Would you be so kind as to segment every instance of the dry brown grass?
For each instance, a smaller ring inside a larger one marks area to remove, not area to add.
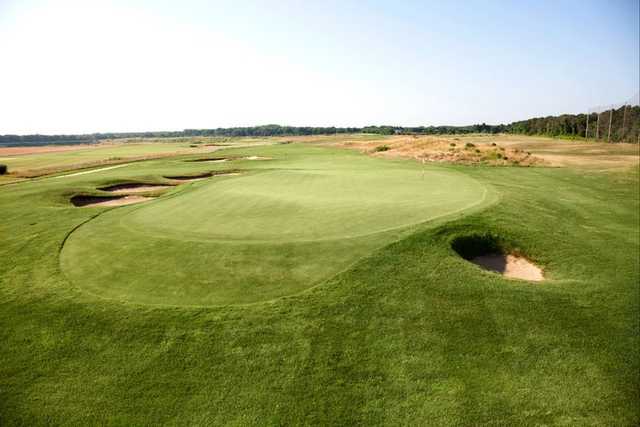
[[[544,164],[543,160],[520,148],[508,148],[496,143],[477,143],[465,138],[456,136],[422,136],[400,135],[398,136],[391,136],[383,140],[345,139],[331,143],[337,146],[357,149],[361,151],[378,157],[395,158],[412,158],[420,161],[431,162],[441,162],[467,164],[508,165],[516,165],[527,166]],[[381,146],[389,147],[386,151],[378,151]]]
[[[381,139],[377,136],[368,138],[362,135],[299,137],[300,142],[315,142],[340,147],[356,149],[377,157],[392,158],[411,158],[421,161],[466,164],[482,164],[500,166],[528,166],[573,167],[605,169],[637,167],[640,159],[640,148],[639,144],[617,143],[613,144],[591,141],[579,141],[505,134],[492,135],[478,134],[465,135],[395,135]],[[385,151],[376,151],[376,148],[384,145],[389,148]]]
[[[627,143],[609,143],[590,141],[576,141],[539,137],[533,137],[517,135],[496,135],[494,140],[501,145],[510,148],[525,150],[542,159],[550,166],[567,167],[565,166],[594,168],[603,169],[637,167],[640,162],[640,145]]]

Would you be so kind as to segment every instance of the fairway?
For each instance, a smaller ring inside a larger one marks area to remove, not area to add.
[[[88,221],[67,237],[61,255],[62,270],[74,285],[96,295],[134,303],[178,305],[214,305],[258,302],[292,294],[313,286],[338,272],[379,247],[396,239],[413,227],[490,203],[487,187],[465,175],[441,168],[423,168],[413,163],[379,160],[342,150],[291,145],[285,149],[278,147],[262,148],[256,152],[272,159],[260,163],[259,167],[236,176],[220,176],[183,186],[169,195],[141,205],[112,210]]]
[[[146,159],[171,157],[182,154],[206,154],[232,144],[240,146],[255,144],[255,141],[249,143],[245,140],[237,139],[232,143],[218,144],[219,140],[211,139],[202,141],[198,140],[197,145],[178,139],[169,141],[155,140],[141,142],[137,140],[128,142],[110,141],[94,144],[85,144],[76,146],[40,147],[0,147],[0,163],[6,164],[13,175],[0,175],[0,184],[7,182],[22,180],[29,177],[42,176],[72,170],[112,164],[118,164]]]
[[[413,160],[384,158],[329,146],[341,139],[330,136],[304,143],[283,143],[274,137],[246,143],[255,145],[129,163],[122,167],[97,167],[0,186],[0,229],[4,244],[0,266],[0,359],[0,423],[31,425],[300,425],[380,425],[421,425],[434,420],[443,425],[637,425],[639,276],[638,169],[621,166],[614,170],[421,164]],[[486,233],[498,236],[544,271],[544,281],[515,280],[487,271],[465,260],[451,245],[457,238]],[[156,197],[142,203],[115,207],[75,207],[70,200],[76,195],[123,197],[129,189],[141,197]],[[422,139],[389,137],[380,142],[412,150]],[[196,182],[167,178],[209,176]],[[191,161],[226,156],[226,162]]]

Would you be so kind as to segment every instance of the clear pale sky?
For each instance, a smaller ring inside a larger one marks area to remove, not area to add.
[[[593,106],[623,102],[639,91],[639,0],[515,1],[266,1],[68,1],[0,0],[0,134],[65,133],[170,130],[276,124],[303,126],[426,125],[504,123],[536,116],[583,112]]]

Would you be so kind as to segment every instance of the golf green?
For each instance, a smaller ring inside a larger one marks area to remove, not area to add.
[[[192,305],[243,304],[267,300],[296,293],[313,286],[342,270],[377,248],[399,238],[406,231],[420,224],[458,213],[488,203],[488,189],[477,181],[465,175],[441,168],[424,168],[409,162],[392,162],[325,148],[288,147],[285,151],[276,147],[261,150],[273,159],[250,164],[260,166],[240,175],[215,177],[187,185],[172,194],[144,204],[110,210],[80,226],[68,237],[61,255],[61,265],[68,278],[79,287],[93,294],[119,300],[147,304]]]

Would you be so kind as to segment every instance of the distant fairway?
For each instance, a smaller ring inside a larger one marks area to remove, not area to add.
[[[74,284],[94,294],[109,298],[147,304],[192,305],[212,305],[261,301],[295,293],[312,286],[343,269],[375,249],[398,238],[413,226],[488,203],[487,188],[472,178],[442,168],[430,168],[424,172],[420,166],[407,162],[391,162],[333,149],[290,146],[259,149],[261,154],[271,156],[272,160],[250,163],[257,169],[238,176],[213,178],[185,186],[172,194],[146,204],[113,210],[90,221],[71,234],[62,251],[61,264],[64,272]]]

